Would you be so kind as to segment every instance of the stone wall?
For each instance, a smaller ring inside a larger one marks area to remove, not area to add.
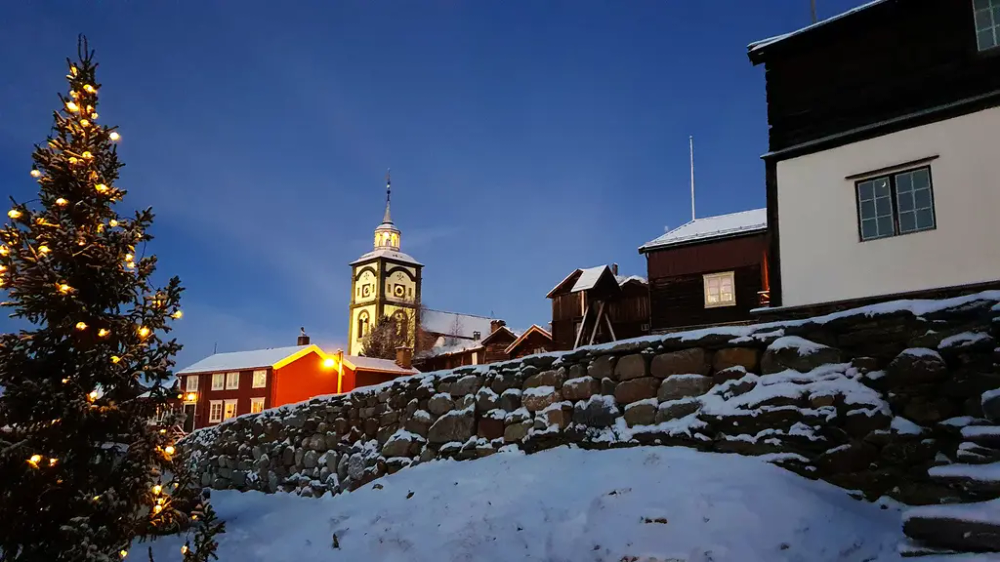
[[[443,458],[473,459],[518,448],[529,453],[565,444],[594,449],[654,444],[687,446],[709,451],[759,455],[810,478],[821,478],[870,498],[887,495],[911,504],[966,501],[983,497],[961,483],[928,476],[928,468],[955,463],[990,462],[1000,457],[992,442],[967,443],[962,428],[988,424],[980,397],[1000,385],[995,348],[1000,324],[1000,291],[942,301],[901,301],[807,320],[710,329],[636,339],[563,353],[532,356],[516,361],[424,374],[239,418],[194,433],[181,443],[189,451],[205,486],[316,496],[352,490],[381,476],[426,461]]]

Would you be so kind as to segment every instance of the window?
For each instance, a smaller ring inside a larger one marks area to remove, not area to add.
[[[227,390],[238,389],[239,383],[239,372],[231,372],[226,374],[225,386]]]
[[[264,407],[264,397],[258,398],[251,398],[250,405],[250,413],[259,413],[263,411]]]
[[[223,419],[226,420],[236,417],[237,413],[237,399],[232,399],[230,400],[224,400],[224,404]]]
[[[1000,46],[1000,0],[973,0],[975,12],[975,22],[977,43],[979,51],[985,51]]]
[[[734,271],[704,275],[704,293],[705,307],[710,308],[731,306],[735,306],[734,279]]]
[[[185,390],[189,392],[196,392],[198,389],[198,376],[196,375],[187,376]]]
[[[209,420],[210,423],[217,423],[222,421],[223,409],[223,401],[210,401]]]
[[[929,166],[916,169],[860,181],[856,184],[858,205],[860,236],[861,240],[866,241],[936,228],[931,178]]]
[[[225,375],[221,373],[217,373],[212,375],[212,379],[211,390],[223,390],[225,381]]]
[[[253,373],[252,388],[262,388],[266,387],[267,375],[267,370],[255,370]]]
[[[357,322],[357,339],[359,340],[363,338],[367,331],[369,322],[369,315],[367,311],[363,311],[358,315]]]

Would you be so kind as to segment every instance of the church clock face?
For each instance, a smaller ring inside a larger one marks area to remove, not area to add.
[[[366,271],[359,275],[356,284],[356,299],[361,300],[361,301],[374,299],[376,296],[376,275],[370,271]]]

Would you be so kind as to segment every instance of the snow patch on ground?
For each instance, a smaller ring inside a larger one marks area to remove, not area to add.
[[[982,502],[961,504],[929,505],[911,508],[905,511],[903,517],[904,522],[914,518],[945,518],[966,521],[997,524],[1000,520],[1000,499]]]
[[[961,435],[966,438],[970,438],[986,436],[1000,436],[1000,426],[966,426],[961,429]]]
[[[939,421],[939,425],[943,425],[951,427],[964,427],[969,425],[976,421],[976,418],[969,416],[960,416],[947,419],[940,422]]]
[[[785,336],[779,338],[772,343],[768,349],[775,351],[787,349],[796,349],[800,356],[807,356],[825,349],[827,346],[813,342],[797,336]]]
[[[328,562],[332,560],[425,561],[557,561],[682,560],[688,562],[762,562],[804,560],[813,562],[886,561],[899,559],[895,548],[902,538],[898,511],[851,499],[845,491],[823,482],[808,480],[755,458],[697,452],[688,448],[638,448],[598,451],[563,448],[532,455],[502,454],[471,462],[439,461],[422,464],[379,480],[349,494],[312,499],[286,494],[266,495],[256,492],[217,491],[212,500],[228,531],[219,537],[221,561],[261,561]],[[154,557],[164,560],[177,559],[183,537],[166,537],[152,543]],[[136,545],[138,553],[147,545]]]

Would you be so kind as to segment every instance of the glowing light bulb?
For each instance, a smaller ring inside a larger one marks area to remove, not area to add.
[[[196,393],[191,392],[193,393],[187,393],[187,400],[189,401],[193,401],[195,400],[197,396]]]
[[[66,294],[72,291],[72,287],[67,284],[59,284],[58,289],[61,293]]]
[[[198,517],[197,514],[192,514],[191,518],[193,521],[197,521]]]
[[[9,248],[8,250],[7,246],[0,246],[0,255],[1,255],[5,256],[9,254]]]
[[[134,257],[131,253],[127,253],[124,257],[125,261],[129,262],[132,261],[133,261]]]
[[[183,398],[183,394],[178,394],[177,397],[177,399],[181,399]]]
[[[158,504],[156,505],[154,505],[153,508],[154,513],[158,514],[159,513],[162,511],[162,506]]]
[[[71,71],[72,75],[76,76],[78,74],[79,70],[74,64],[72,67],[71,65]]]
[[[76,164],[78,160],[74,157],[71,157],[67,160],[72,164]]]
[[[152,490],[155,495],[159,495],[161,493],[162,489],[161,485],[157,484],[152,489]]]
[[[78,322],[75,326],[77,330],[84,330],[88,327],[86,323],[81,321],[82,322]]]
[[[34,168],[30,171],[30,173],[31,177],[36,178],[40,177],[41,173],[38,169]]]
[[[111,219],[113,220],[109,221],[109,226],[113,228],[118,226],[119,224],[117,220]]]
[[[103,328],[98,331],[98,336],[101,337],[106,337],[111,334],[110,330],[104,329]]]
[[[71,112],[78,112],[80,109],[78,105],[74,102],[73,101],[69,101],[67,102],[66,103],[66,108]]]
[[[150,329],[144,326],[143,326],[138,329],[138,335],[142,338],[144,338],[148,336],[150,332]]]
[[[87,127],[91,124],[90,123],[87,119],[81,119],[80,122],[81,126],[86,127]]]
[[[83,90],[89,93],[94,93],[97,91],[96,90],[93,85],[88,84],[83,85]]]
[[[161,429],[159,430],[160,434],[166,434],[166,429]]]
[[[99,183],[95,185],[95,189],[99,192],[105,192],[108,190],[108,186],[102,183]]]
[[[84,151],[82,154],[82,157],[86,159],[91,159],[93,158],[93,154],[92,153],[88,151]]]
[[[66,384],[70,381],[69,380],[68,378],[64,378],[60,381],[64,384]]]
[[[95,401],[98,397],[98,393],[95,389],[88,394],[88,399],[91,401]]]
[[[22,214],[19,210],[15,209],[11,209],[8,213],[8,216],[13,219],[16,219],[23,215]]]
[[[111,359],[112,363],[116,364],[120,362],[121,358],[117,356],[112,356]]]
[[[100,496],[93,496],[92,500],[95,501],[95,502],[100,500]]]
[[[187,545],[183,545],[181,548],[182,555],[183,554],[187,554],[187,553],[189,549]]]
[[[121,550],[119,554],[120,554],[121,558],[125,558],[128,554],[128,551],[123,549],[124,550]]]
[[[117,141],[121,138],[120,134],[116,131],[112,131],[109,135],[109,139],[113,141]]]
[[[171,316],[176,319],[179,319],[183,317],[183,312],[180,310],[176,310]]]
[[[42,254],[46,254],[50,252],[50,248],[46,245],[42,245],[38,247],[38,251]]]
[[[32,467],[37,468],[38,463],[42,460],[42,459],[41,455],[35,454],[34,453],[27,461]]]
[[[56,205],[60,206],[64,206],[68,204],[68,202],[66,199],[59,197],[55,202]]]
[[[174,454],[175,450],[174,446],[169,445],[164,448],[165,453],[169,455],[170,455]]]
[[[95,113],[91,113],[91,119],[96,120],[98,119],[98,115],[95,111]]]
[[[54,467],[57,464],[58,460],[59,459],[54,458],[50,458],[49,461],[49,465],[50,467]]]
[[[330,368],[334,367],[335,363],[335,362],[333,358],[325,358],[323,362],[324,367]]]

